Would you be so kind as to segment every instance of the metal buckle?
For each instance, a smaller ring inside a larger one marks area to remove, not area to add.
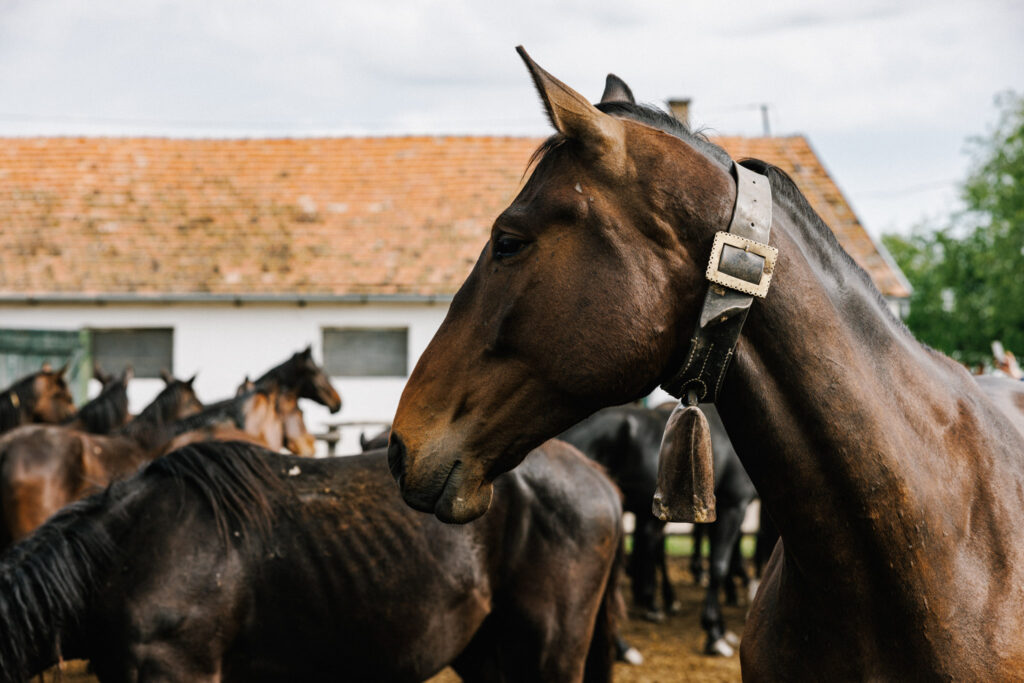
[[[777,249],[768,245],[745,238],[734,233],[719,231],[715,236],[706,272],[707,279],[723,286],[760,298],[765,298],[768,290],[778,253]],[[726,245],[763,259],[759,278],[756,282],[719,270],[724,250]]]

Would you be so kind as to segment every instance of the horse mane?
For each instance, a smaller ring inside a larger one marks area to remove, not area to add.
[[[302,353],[298,352],[289,357],[288,359],[267,371],[253,382],[254,385],[257,389],[272,390],[281,386],[289,386],[299,379],[296,375],[295,366]]]
[[[256,394],[266,394],[266,392],[258,390],[251,390],[237,396],[208,405],[197,413],[173,422],[168,429],[170,438],[178,435],[225,421],[231,421],[234,426],[240,429],[245,426],[245,415],[244,408],[248,400]]]
[[[271,463],[274,454],[258,446],[242,442],[226,442],[208,441],[188,445],[154,461],[143,470],[141,478],[159,477],[171,479],[180,487],[190,486],[200,493],[212,512],[219,534],[226,547],[231,542],[233,526],[235,534],[244,529],[252,529],[261,537],[269,536],[277,507],[275,502],[288,493],[288,489]]]
[[[150,450],[156,447],[155,442],[159,435],[165,432],[166,428],[176,421],[175,410],[179,404],[181,395],[188,383],[180,380],[175,380],[164,388],[150,404],[144,408],[142,412],[127,424],[115,431],[115,434],[127,437],[142,445],[145,449]]]
[[[190,488],[208,504],[224,547],[250,540],[251,534],[239,532],[253,530],[261,538],[268,537],[282,497],[291,491],[273,465],[273,454],[257,447],[239,442],[207,442],[189,445],[151,463],[135,477],[113,483],[104,491],[65,507],[31,535],[8,549],[0,559],[0,622],[7,627],[0,640],[0,680],[27,680],[29,672],[25,668],[57,660],[60,656],[60,633],[76,628],[118,554],[117,538],[137,522],[136,507],[151,502],[149,496],[131,496],[144,490],[167,491],[169,482],[183,497]]]
[[[810,243],[824,255],[837,256],[842,262],[861,282],[874,295],[876,302],[899,328],[910,334],[903,321],[892,311],[870,276],[841,245],[834,233],[813,208],[796,183],[783,169],[759,159],[743,159],[739,163],[749,169],[768,177],[774,201],[783,200],[802,222],[814,231],[814,238]],[[822,260],[827,263],[827,259]]]
[[[54,644],[51,635],[55,628],[62,629],[75,626],[76,616],[85,613],[91,595],[102,578],[101,569],[108,565],[115,552],[115,545],[107,529],[96,520],[95,513],[108,507],[109,490],[65,507],[30,536],[8,549],[0,560],[0,614],[9,628],[0,639],[0,679],[25,680],[28,674],[23,669],[27,662],[59,657],[59,652],[45,651]]]
[[[80,423],[84,431],[95,434],[106,434],[123,424],[128,411],[127,378],[123,376],[110,383],[93,399],[81,407],[76,414],[66,419],[63,424]]]
[[[41,372],[36,372],[19,379],[0,394],[0,432],[12,429],[22,424],[23,409],[35,399],[34,381]]]

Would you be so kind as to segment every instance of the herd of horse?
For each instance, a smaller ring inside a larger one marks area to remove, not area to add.
[[[630,570],[637,605],[655,615],[656,574],[664,571],[664,522],[650,509],[670,411],[624,406],[678,376],[693,356],[687,341],[709,321],[701,315],[711,245],[738,212],[741,176],[770,185],[771,245],[778,249],[771,294],[753,304],[705,409],[715,452],[717,522],[711,529],[710,587],[701,616],[712,652],[725,637],[716,588],[726,581],[743,511],[756,488],[780,535],[751,608],[740,649],[743,677],[752,680],[1014,680],[1024,675],[1024,482],[1024,384],[975,379],[952,361],[916,342],[784,173],[758,160],[740,162],[663,112],[636,104],[626,84],[613,78],[595,106],[520,51],[556,133],[538,150],[522,191],[495,221],[490,240],[406,384],[385,448],[350,458],[311,459],[276,452],[309,447],[297,399],[313,399],[337,410],[341,401],[306,349],[214,406],[202,407],[187,381],[174,380],[140,416],[127,418],[123,376],[109,379],[93,408],[75,412],[61,371],[42,370],[0,395],[0,502],[4,551],[0,563],[0,681],[21,681],[65,658],[87,658],[101,681],[423,680],[449,664],[466,681],[609,681],[617,642],[623,508],[637,516]],[[670,587],[661,593],[667,610],[675,603]]]

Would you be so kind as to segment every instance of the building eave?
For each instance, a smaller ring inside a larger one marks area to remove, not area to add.
[[[186,293],[137,294],[129,293],[50,293],[32,294],[0,293],[0,305],[178,305],[185,304],[254,305],[329,305],[390,304],[449,304],[454,297],[450,294],[276,294]]]

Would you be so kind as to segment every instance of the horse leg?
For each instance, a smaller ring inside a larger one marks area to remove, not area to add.
[[[738,580],[740,586],[747,590],[750,584],[750,579],[743,556],[741,547],[743,535],[742,530],[737,535],[732,549],[727,577],[723,584],[726,604],[732,606],[739,605],[736,581]]]
[[[656,622],[664,620],[664,614],[658,610],[655,601],[658,546],[664,542],[664,523],[648,511],[647,514],[634,512],[636,520],[633,536],[633,547],[630,563],[633,569],[631,574],[634,604],[641,612],[644,619]]]
[[[700,523],[694,523],[692,531],[692,549],[690,561],[690,570],[694,580],[694,585],[707,586],[707,575],[704,565],[702,548],[704,539],[707,535],[708,525]]]
[[[704,650],[707,655],[733,656],[736,646],[728,642],[719,599],[719,588],[727,581],[731,557],[736,538],[739,534],[745,510],[745,505],[732,505],[724,504],[720,501],[718,507],[718,519],[708,530],[710,545],[709,581],[701,616],[701,624],[707,634],[707,638]]]
[[[663,528],[661,536],[662,540],[658,543],[657,552],[658,550],[657,566],[660,571],[661,579],[662,598],[665,611],[671,615],[678,614],[682,608],[681,602],[677,598],[670,576],[667,560],[667,551],[666,547],[669,539]]]

